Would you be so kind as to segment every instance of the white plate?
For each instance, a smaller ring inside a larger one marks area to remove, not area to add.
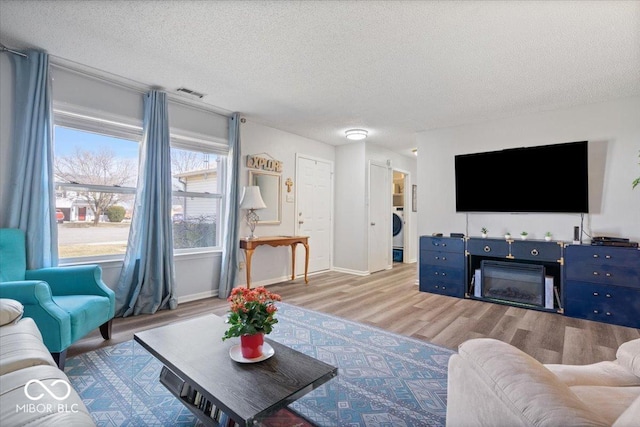
[[[266,341],[263,345],[263,352],[262,356],[255,358],[250,359],[242,357],[242,352],[239,344],[232,346],[229,351],[230,357],[235,361],[241,363],[254,363],[262,361],[267,359],[271,357],[275,354],[275,351]]]

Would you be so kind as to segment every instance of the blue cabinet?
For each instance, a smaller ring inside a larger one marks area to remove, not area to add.
[[[565,248],[565,314],[572,317],[581,318],[632,327],[640,329],[640,250],[633,248],[570,245]]]
[[[422,236],[420,239],[420,266],[419,275],[420,291],[440,294],[462,298],[465,296],[465,244],[464,239],[460,238],[438,237]]]

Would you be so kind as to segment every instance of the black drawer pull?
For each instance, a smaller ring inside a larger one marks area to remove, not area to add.
[[[484,252],[490,252],[491,250],[491,248],[487,245],[483,248]]]
[[[538,250],[534,248],[534,249],[531,250],[531,255],[536,256],[539,254]]]
[[[609,312],[604,313],[608,316],[611,316],[611,313]]]
[[[611,277],[611,273],[606,273],[606,277]]]
[[[595,272],[594,270],[593,275],[598,276],[599,274],[596,270]]]
[[[611,259],[611,256],[610,255],[606,255],[605,258],[607,259]]]
[[[441,289],[446,290],[446,287],[444,286],[441,287],[443,288]]]
[[[439,275],[439,272],[437,272],[433,273],[437,276]]]
[[[599,310],[593,310],[594,315],[595,314],[599,314]]]
[[[442,259],[444,261],[446,261],[447,258],[443,256]]]
[[[599,296],[599,293],[597,292],[593,292],[593,296]]]
[[[434,286],[436,287],[434,288],[439,289],[439,286],[437,285]]]
[[[599,258],[599,255],[598,254],[594,254],[593,257],[594,258]]]
[[[446,273],[444,272],[440,275],[445,276],[446,276]]]
[[[442,246],[445,247],[448,245],[445,243],[443,243]]]
[[[434,243],[433,242],[434,246],[439,246],[439,243]]]
[[[439,256],[435,256],[435,259],[438,260],[439,258]]]
[[[611,298],[611,295],[610,294],[606,294],[605,297],[607,298]]]

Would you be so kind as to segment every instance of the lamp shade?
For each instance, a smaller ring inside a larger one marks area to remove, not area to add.
[[[267,207],[264,202],[261,196],[260,192],[260,188],[257,186],[244,186],[243,193],[239,208],[242,209],[263,209]]]

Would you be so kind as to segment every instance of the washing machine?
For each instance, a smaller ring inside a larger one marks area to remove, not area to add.
[[[404,236],[403,236],[404,218],[403,207],[394,207],[392,215],[393,233],[393,240],[392,245],[394,249],[404,249]]]

